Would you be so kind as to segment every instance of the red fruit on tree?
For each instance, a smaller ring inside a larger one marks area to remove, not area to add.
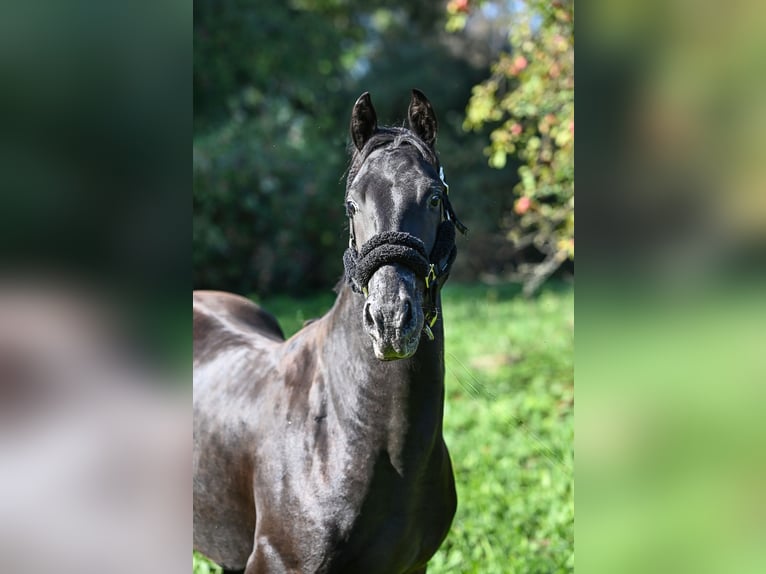
[[[453,4],[455,11],[460,12],[467,13],[469,10],[469,0],[453,0],[452,4]]]
[[[531,206],[531,200],[527,197],[520,197],[515,203],[514,210],[518,215],[522,215],[528,211]]]

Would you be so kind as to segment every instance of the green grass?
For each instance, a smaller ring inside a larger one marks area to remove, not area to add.
[[[573,409],[573,288],[562,285],[548,286],[534,299],[522,299],[516,286],[446,285],[443,294],[446,340],[446,398],[444,435],[452,456],[459,498],[458,511],[446,541],[429,564],[428,574],[452,573],[459,574],[544,574],[574,572]],[[333,295],[297,301],[281,298],[261,302],[277,315],[287,335],[298,329],[306,319],[320,315],[331,306]],[[219,572],[202,558],[194,556],[194,573]]]

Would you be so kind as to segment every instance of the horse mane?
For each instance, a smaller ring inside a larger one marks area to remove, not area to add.
[[[387,126],[378,128],[376,132],[372,135],[361,150],[357,150],[352,142],[349,147],[352,152],[350,164],[346,174],[347,178],[347,187],[355,178],[364,161],[377,149],[388,146],[393,149],[407,145],[414,147],[419,153],[421,157],[435,167],[438,172],[439,161],[435,151],[406,127]]]

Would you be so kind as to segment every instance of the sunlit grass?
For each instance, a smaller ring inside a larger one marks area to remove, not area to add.
[[[428,574],[558,573],[574,571],[573,402],[573,288],[563,285],[550,286],[533,299],[522,298],[516,286],[446,285],[443,295],[446,339],[446,400],[444,430],[453,461],[459,498],[458,513],[445,543],[429,564]],[[330,294],[300,301],[282,298],[261,302],[279,318],[287,336],[301,326],[304,320],[323,314],[331,305],[334,297]],[[194,574],[212,573],[204,559],[195,557]]]
[[[540,573],[571,572],[574,568],[573,528],[574,518],[573,473],[573,291],[565,287],[549,288],[533,299],[523,299],[513,287],[449,286],[445,289],[447,392],[445,412],[445,437],[453,458],[459,499],[458,513],[447,540],[429,565],[429,573]]]

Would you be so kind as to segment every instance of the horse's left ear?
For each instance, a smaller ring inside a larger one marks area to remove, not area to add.
[[[432,148],[434,147],[436,140],[438,128],[438,122],[430,102],[424,94],[420,90],[412,89],[412,95],[408,111],[408,116],[410,128],[413,132]]]

